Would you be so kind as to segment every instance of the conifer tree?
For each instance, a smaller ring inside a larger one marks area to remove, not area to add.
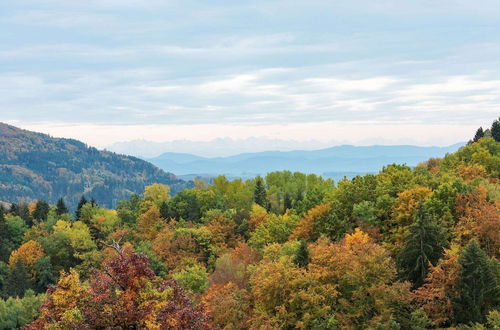
[[[56,213],[57,215],[61,215],[69,212],[67,208],[63,198],[61,196],[57,202],[56,209]]]
[[[80,212],[82,207],[88,202],[84,195],[83,194],[78,204],[75,214],[76,219],[77,221],[80,217]]]
[[[285,212],[293,207],[292,203],[292,199],[289,193],[287,192],[284,197],[284,212]]]
[[[266,191],[263,180],[259,175],[256,179],[256,183],[254,193],[254,202],[259,205],[263,207],[267,207],[267,196]]]
[[[30,276],[27,269],[21,260],[18,260],[10,270],[9,275],[7,286],[7,292],[9,296],[22,298],[27,290],[31,288],[31,281]]]
[[[500,117],[499,119],[494,121],[491,128],[491,134],[494,139],[496,142],[500,142]]]
[[[302,268],[306,268],[310,261],[310,257],[308,248],[307,243],[305,240],[301,240],[300,243],[298,251],[294,261],[296,265]]]
[[[482,250],[477,242],[473,239],[465,248],[460,256],[459,261],[461,268],[457,284],[458,296],[453,302],[455,319],[459,323],[465,324],[477,322],[483,323],[488,312],[499,305],[500,301],[500,293],[498,279],[495,279],[487,254]]]
[[[36,204],[35,209],[33,213],[33,218],[38,221],[42,222],[46,221],[48,216],[49,210],[49,205],[46,201],[38,200]]]
[[[482,127],[480,127],[476,132],[474,138],[473,137],[473,142],[477,142],[482,138],[484,137],[484,132]]]
[[[35,284],[37,293],[41,293],[45,292],[48,286],[55,283],[56,278],[55,278],[50,258],[48,255],[37,260],[34,265],[35,270],[36,274],[36,282]]]
[[[8,248],[8,239],[9,241],[8,232],[8,226],[6,222],[4,213],[3,208],[0,208],[0,261],[4,261],[4,262],[8,261],[9,255],[10,255],[10,251]]]
[[[440,229],[430,217],[425,209],[422,206],[417,213],[416,218],[416,222],[410,227],[409,232],[405,239],[405,243],[397,258],[398,268],[400,276],[403,280],[408,280],[412,283],[414,288],[421,286],[429,271],[429,265],[435,266],[443,253],[445,245],[444,235]]]

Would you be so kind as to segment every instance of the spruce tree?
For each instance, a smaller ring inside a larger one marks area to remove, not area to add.
[[[259,205],[266,208],[268,203],[267,202],[267,198],[266,189],[265,189],[263,180],[259,175],[256,179],[256,181],[254,193],[254,202]]]
[[[75,215],[76,220],[78,220],[80,217],[80,213],[81,209],[84,205],[88,203],[88,202],[84,195],[83,194],[79,202],[76,210]]]
[[[69,212],[67,208],[63,198],[62,197],[57,201],[56,210],[56,214],[60,216],[61,215]]]
[[[7,286],[7,294],[10,296],[23,298],[25,291],[31,288],[31,280],[28,271],[22,261],[18,260],[14,265],[10,271]]]
[[[491,134],[493,138],[496,142],[500,142],[500,117],[499,119],[494,121],[491,128]]]
[[[398,270],[400,277],[404,280],[408,280],[412,283],[414,288],[421,286],[427,275],[429,270],[429,264],[436,265],[443,253],[446,242],[442,231],[430,217],[425,209],[422,206],[418,211],[416,217],[416,221],[410,228],[403,247],[397,258]]]
[[[8,227],[3,210],[4,209],[0,209],[0,262],[2,261],[7,262],[11,251],[8,247],[9,245],[9,234]]]
[[[35,270],[36,274],[36,279],[35,288],[38,293],[42,293],[45,292],[48,286],[55,283],[56,280],[50,258],[48,255],[37,260],[34,265]]]
[[[477,142],[482,138],[484,137],[484,132],[482,127],[480,127],[476,132],[474,138],[473,137],[473,142]]]
[[[47,202],[39,200],[36,204],[35,209],[33,213],[33,218],[39,222],[43,222],[47,220],[49,211],[49,205]]]
[[[483,324],[489,311],[499,305],[500,301],[500,293],[498,279],[496,280],[487,255],[474,239],[465,248],[461,254],[459,260],[461,268],[457,284],[458,297],[453,300],[454,313],[457,323],[466,324],[477,322]]]
[[[305,240],[301,240],[300,243],[298,251],[294,261],[296,265],[302,268],[306,268],[310,261],[309,251],[308,248],[307,243]]]

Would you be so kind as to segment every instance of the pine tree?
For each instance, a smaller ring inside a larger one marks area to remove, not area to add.
[[[7,292],[9,296],[16,297],[23,297],[26,290],[31,289],[31,282],[29,273],[22,261],[18,260],[10,270],[9,275],[7,286]]]
[[[256,183],[254,193],[254,202],[259,205],[263,207],[267,207],[267,198],[266,189],[265,189],[263,180],[259,175],[256,179]]]
[[[408,280],[412,283],[414,288],[421,286],[429,271],[429,264],[436,265],[444,250],[445,244],[444,235],[440,229],[429,216],[425,209],[421,207],[418,212],[416,217],[416,221],[410,228],[409,233],[405,239],[405,243],[397,258],[399,274],[403,280]]]
[[[38,221],[43,222],[47,220],[49,211],[49,205],[46,201],[39,200],[36,204],[35,209],[33,213],[33,218]]]
[[[310,261],[310,257],[308,248],[307,243],[305,240],[301,240],[300,243],[298,251],[294,261],[296,265],[302,268],[306,268]]]
[[[482,127],[480,127],[476,132],[474,138],[473,137],[473,142],[477,142],[482,138],[484,137],[484,132]]]
[[[56,213],[57,215],[61,215],[69,212],[67,208],[63,198],[61,196],[57,202],[56,209]]]
[[[499,119],[494,121],[491,128],[491,134],[494,139],[496,142],[500,142],[500,117]]]
[[[457,284],[458,297],[453,301],[454,313],[457,323],[467,324],[475,322],[484,323],[487,314],[493,307],[497,307],[500,302],[500,292],[497,281],[494,276],[487,254],[482,250],[477,242],[473,239],[465,248],[460,256],[459,261],[461,268]]]
[[[88,203],[88,202],[84,195],[83,194],[79,202],[76,210],[75,215],[76,220],[78,220],[80,217],[80,213],[81,209],[84,205]]]
[[[93,206],[98,206],[97,200],[93,197],[92,197],[90,201],[90,204]]]
[[[160,210],[160,216],[164,219],[168,221],[171,219],[170,209],[169,205],[167,201],[164,201],[160,206],[159,212]]]

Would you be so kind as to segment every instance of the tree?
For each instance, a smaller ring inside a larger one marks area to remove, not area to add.
[[[84,195],[82,195],[77,206],[76,212],[75,213],[75,217],[77,221],[80,217],[80,213],[81,209],[84,205],[88,203],[88,202]]]
[[[45,256],[35,261],[34,268],[36,276],[35,288],[37,292],[41,293],[45,292],[48,286],[55,283],[56,279],[54,275],[52,264],[49,256]]]
[[[484,132],[482,127],[481,127],[479,128],[478,128],[473,139],[473,142],[477,142],[482,138],[484,137]]]
[[[145,213],[140,216],[138,221],[137,226],[138,231],[143,239],[151,241],[155,239],[156,236],[160,230],[165,221],[160,217],[160,212],[157,206],[153,204],[149,210]]]
[[[500,302],[500,293],[498,279],[495,279],[490,263],[486,254],[480,247],[476,240],[472,240],[466,247],[460,256],[459,261],[461,268],[459,275],[457,284],[458,296],[453,302],[456,322],[465,324],[473,322],[483,323],[489,311],[498,306]]]
[[[307,243],[307,242],[301,239],[298,251],[294,261],[296,265],[302,268],[306,268],[309,263],[310,259]]]
[[[444,250],[444,241],[442,232],[429,216],[425,209],[422,206],[417,213],[415,224],[410,227],[409,233],[404,240],[404,245],[398,256],[397,261],[400,277],[405,280],[409,280],[413,285],[414,288],[421,286],[428,273],[430,265],[435,266],[439,259],[442,255]]]
[[[21,260],[17,260],[17,262],[10,268],[7,286],[7,292],[9,296],[16,297],[23,297],[26,290],[30,289],[32,285],[30,276],[28,270]]]
[[[154,184],[149,186],[145,187],[144,195],[144,199],[146,200],[150,200],[160,208],[163,203],[168,201],[170,197],[169,192],[170,192],[170,188],[166,185],[160,184]]]
[[[493,123],[491,129],[491,134],[493,138],[496,142],[500,142],[500,119],[493,121]]]
[[[256,179],[254,193],[254,202],[259,205],[265,208],[268,206],[267,195],[263,180],[259,175]]]
[[[56,207],[56,214],[60,216],[61,215],[69,212],[67,208],[63,198],[62,197],[58,199]]]
[[[209,318],[202,305],[196,307],[174,280],[164,281],[154,275],[153,271],[149,267],[148,259],[145,255],[126,250],[114,243],[116,256],[105,263],[103,269],[91,277],[89,285],[82,283],[77,272],[73,270],[60,278],[58,285],[50,288],[46,299],[41,309],[41,313],[37,320],[27,326],[27,329],[63,328],[88,329],[192,329],[208,330],[212,328],[208,323]]]
[[[49,210],[49,205],[47,202],[38,200],[36,204],[35,209],[32,215],[35,220],[42,222],[46,221],[48,216]]]
[[[194,264],[196,265],[189,266],[174,274],[172,276],[184,289],[196,293],[204,293],[208,285],[208,274],[205,268],[198,264]]]

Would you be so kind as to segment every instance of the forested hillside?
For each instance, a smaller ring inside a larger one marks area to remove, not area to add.
[[[71,208],[75,207],[82,194],[99,200],[101,205],[113,208],[119,200],[126,199],[133,193],[140,193],[145,186],[156,182],[170,185],[174,191],[186,187],[185,183],[177,178],[172,174],[166,173],[147,162],[136,158],[98,150],[75,140],[69,139],[53,138],[47,135],[23,130],[0,122],[0,201],[9,202],[31,201],[39,199],[43,199],[55,203],[59,197],[64,197]]]
[[[500,320],[500,135],[495,132],[477,135],[469,144],[441,159],[430,159],[415,168],[397,164],[387,165],[380,172],[337,182],[314,175],[281,171],[247,181],[239,180],[229,181],[221,175],[209,185],[201,181],[171,197],[167,185],[157,184],[146,187],[142,195],[133,195],[111,210],[99,206],[100,202],[81,202],[75,216],[68,213],[62,199],[53,207],[42,201],[32,204],[22,213],[17,206],[0,214],[0,290],[4,298],[0,303],[0,328],[13,328],[25,325],[25,329],[297,329],[499,329]]]

